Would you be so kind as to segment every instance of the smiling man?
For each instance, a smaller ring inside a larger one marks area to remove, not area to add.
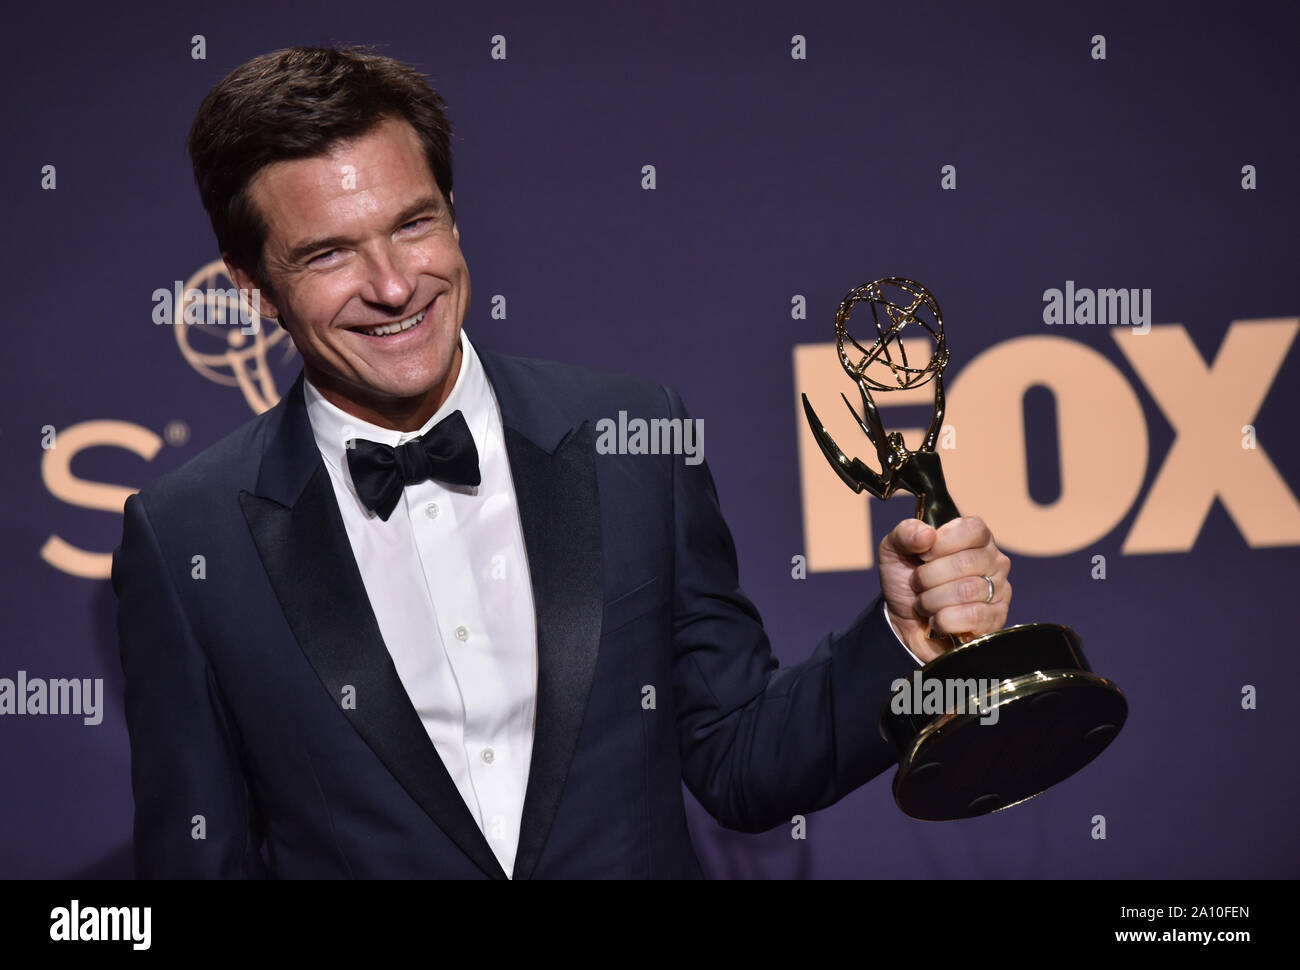
[[[236,261],[228,267],[240,287],[261,286],[267,316],[283,318],[304,361],[307,378],[328,402],[372,423],[405,430],[422,426],[454,387],[461,364],[460,331],[470,300],[470,282],[452,209],[454,194],[448,189],[446,200],[433,177],[414,128],[402,118],[385,118],[363,136],[333,144],[323,156],[274,162],[258,171],[247,188],[250,204],[265,222],[264,276],[270,290]]]
[[[880,543],[881,594],[795,666],[779,669],[755,608],[739,589],[735,552],[706,463],[663,454],[609,454],[595,446],[594,426],[624,412],[641,420],[688,420],[678,394],[654,383],[476,350],[464,328],[471,288],[455,214],[448,124],[441,99],[410,66],[362,51],[295,48],[258,57],[226,77],[202,103],[189,137],[197,183],[232,278],[287,330],[303,359],[303,373],[279,404],[129,500],[113,569],[132,755],[137,874],[148,877],[698,877],[686,824],[681,781],[724,826],[759,832],[831,804],[896,762],[874,721],[892,683],[941,650],[925,631],[989,633],[1006,622],[1009,564],[978,517],[958,518],[937,531],[910,519]],[[202,580],[191,570],[194,555],[206,557]]]

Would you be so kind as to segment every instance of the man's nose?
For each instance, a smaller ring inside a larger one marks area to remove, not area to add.
[[[416,288],[415,274],[403,266],[398,254],[391,246],[382,245],[365,252],[366,270],[365,286],[362,295],[368,302],[399,308],[406,307]]]

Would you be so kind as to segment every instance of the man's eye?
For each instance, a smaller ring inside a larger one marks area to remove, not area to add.
[[[430,217],[421,217],[405,224],[401,227],[400,231],[410,230],[416,227],[420,227],[421,228],[430,221]]]
[[[313,257],[309,260],[309,264],[313,265],[317,265],[322,263],[328,261],[330,257],[337,255],[340,251],[336,249],[324,252]]]

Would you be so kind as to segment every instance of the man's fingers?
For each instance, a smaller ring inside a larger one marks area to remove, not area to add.
[[[989,590],[988,584],[982,576],[967,576],[921,593],[919,599],[921,608],[927,616],[935,617],[947,608],[970,604],[983,606]],[[989,574],[994,581],[994,595],[990,605],[1004,604],[1010,599],[1011,587],[1004,574]]]
[[[936,530],[919,519],[904,519],[888,536],[899,553],[919,556],[930,550],[936,539]]]
[[[935,614],[931,621],[932,628],[941,633],[950,635],[969,634],[980,636],[1001,629],[1005,622],[1007,611],[1005,604],[966,604],[946,607]]]
[[[992,534],[985,522],[977,516],[964,516],[948,521],[936,531],[935,540],[930,551],[930,560],[937,559],[965,549],[973,549],[992,544]]]
[[[986,575],[997,580],[1006,576],[1010,568],[1010,559],[991,544],[975,549],[964,549],[939,558],[934,558],[917,568],[915,575],[915,587],[918,592],[939,587],[965,577],[978,577]]]
[[[977,516],[967,516],[952,520],[933,530],[918,519],[904,520],[882,543],[882,553],[887,542],[895,555],[911,554],[921,561],[910,573],[910,585],[913,595],[911,608],[920,618],[929,620],[933,631],[953,635],[968,634],[978,636],[1003,628],[1008,614],[1011,589],[1008,579],[1011,559],[998,550],[988,526]],[[986,577],[993,583],[991,599]]]

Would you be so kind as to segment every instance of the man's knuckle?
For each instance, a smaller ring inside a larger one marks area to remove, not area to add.
[[[968,616],[965,606],[953,605],[945,608],[936,613],[936,621],[941,625],[943,632],[951,634],[963,632],[969,625]]]

